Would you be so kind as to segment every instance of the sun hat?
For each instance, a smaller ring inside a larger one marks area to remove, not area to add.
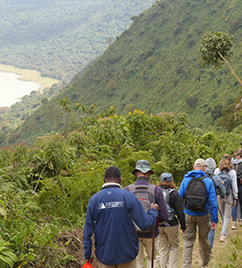
[[[162,173],[160,179],[160,180],[164,182],[167,181],[172,181],[173,179],[172,174],[170,173]]]
[[[146,160],[138,160],[136,163],[135,169],[131,172],[131,173],[135,175],[135,171],[140,171],[145,174],[146,173],[149,171],[150,171],[152,175],[153,174],[155,173],[151,170],[150,163]]]
[[[198,167],[202,167],[206,166],[206,164],[205,160],[200,158],[201,159],[197,159],[194,164],[194,166]]]

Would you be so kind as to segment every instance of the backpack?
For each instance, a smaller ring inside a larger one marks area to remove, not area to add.
[[[232,188],[232,184],[231,177],[227,170],[225,169],[223,169],[227,171],[225,172],[223,172],[223,171],[218,174],[218,175],[221,179],[225,189],[226,193],[226,198],[230,193]]]
[[[131,192],[135,195],[142,205],[146,212],[146,213],[150,210],[151,204],[151,203],[155,203],[155,193],[156,185],[148,184],[150,185],[139,185],[131,184],[128,189]],[[137,233],[144,233],[151,232],[152,230],[152,228],[151,228],[147,230],[143,231],[133,222]]]
[[[202,176],[198,178],[194,177],[192,177],[192,178],[189,182],[186,189],[184,197],[184,204],[186,208],[190,210],[195,212],[200,211],[205,211],[206,209],[206,203],[207,199],[206,194],[207,196],[206,186],[203,180],[206,176]]]
[[[206,175],[211,178],[212,182],[213,182],[216,194],[217,195],[219,195],[219,191],[217,186],[216,185],[214,180],[213,177],[215,174],[213,173],[209,174]]]
[[[175,210],[171,207],[169,203],[170,195],[171,192],[175,190],[171,188],[168,189],[162,188],[161,189],[164,197],[164,201],[165,200],[168,212],[169,215],[167,220],[166,221],[161,224],[163,224],[167,226],[169,226],[169,224],[167,222],[172,220],[174,218],[175,214]]]

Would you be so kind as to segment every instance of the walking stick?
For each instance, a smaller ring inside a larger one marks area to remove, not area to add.
[[[155,245],[155,231],[156,223],[153,227],[152,240],[152,257],[151,264],[151,268],[154,268],[154,259]]]

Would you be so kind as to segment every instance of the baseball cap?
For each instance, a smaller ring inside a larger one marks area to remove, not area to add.
[[[205,160],[200,158],[201,159],[197,159],[194,164],[194,166],[198,167],[202,167],[206,166],[206,164]]]
[[[135,171],[140,171],[145,174],[146,173],[149,171],[151,171],[151,174],[155,174],[154,173],[151,169],[150,164],[147,160],[138,160],[136,163],[135,169],[131,172],[131,173],[135,175]]]
[[[160,179],[160,180],[164,182],[167,181],[172,181],[173,179],[172,174],[170,173],[162,173]]]

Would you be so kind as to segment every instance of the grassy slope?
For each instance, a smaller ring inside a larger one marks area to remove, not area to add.
[[[77,101],[85,105],[90,105],[95,102],[102,108],[112,105],[122,114],[126,113],[131,109],[137,108],[154,114],[161,112],[183,112],[188,113],[192,126],[215,130],[217,120],[221,115],[221,111],[232,102],[241,91],[240,87],[226,65],[219,71],[211,69],[203,69],[199,63],[199,50],[203,34],[210,30],[222,30],[234,35],[234,56],[231,63],[240,78],[242,75],[240,57],[242,41],[242,24],[239,13],[240,2],[236,0],[232,2],[218,0],[204,1],[188,1],[174,0],[159,2],[133,19],[131,27],[120,36],[87,71],[84,75],[78,78],[46,106],[42,106],[17,132],[12,135],[10,142],[23,141],[32,141],[37,136],[52,130],[57,131],[63,130],[62,115],[58,105],[58,99],[68,96],[73,103]]]

